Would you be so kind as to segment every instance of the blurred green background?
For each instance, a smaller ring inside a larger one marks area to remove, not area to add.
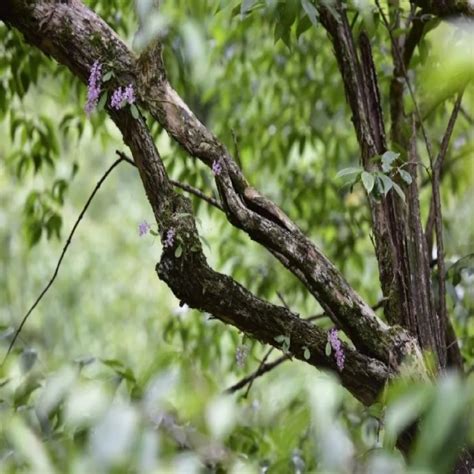
[[[473,442],[474,292],[473,145],[473,91],[467,87],[442,183],[448,275],[448,305],[466,362],[467,380],[449,374],[435,387],[398,382],[373,408],[364,408],[337,384],[336,375],[320,373],[300,362],[287,362],[255,382],[248,394],[222,395],[225,389],[257,368],[267,349],[207,315],[183,308],[153,270],[162,250],[158,239],[149,234],[139,238],[138,223],[154,219],[135,168],[123,162],[106,180],[78,228],[55,283],[30,318],[0,375],[0,472],[268,472],[447,472],[460,443]],[[100,2],[91,0],[86,1],[138,52],[157,32],[163,37],[170,81],[201,119],[238,155],[248,180],[283,208],[343,272],[350,284],[372,305],[381,299],[365,195],[360,184],[351,189],[335,176],[343,168],[358,165],[358,149],[333,52],[324,29],[312,23],[306,2],[167,1],[158,12],[148,9],[150,2],[138,1],[144,19],[141,29],[131,1]],[[69,72],[24,43],[20,35],[1,24],[0,39],[0,347],[5,354],[14,329],[51,276],[66,239],[94,186],[116,157],[115,150],[126,150],[118,132],[102,110],[88,120],[83,110],[87,90]],[[291,309],[307,317],[322,311],[294,277],[244,234],[231,227],[220,212],[193,198],[207,257],[215,269],[229,274],[260,296],[281,305],[279,292]],[[473,75],[472,28],[454,24],[437,26],[422,40],[410,67],[431,140],[437,150],[460,84]],[[158,147],[171,177],[217,195],[210,171],[178,149],[149,118]],[[369,29],[385,106],[392,72],[389,38],[374,11],[349,3],[349,14],[355,28]],[[426,414],[412,455],[406,462],[393,447],[395,436],[421,414]],[[422,209],[426,216],[431,191],[423,174]],[[444,53],[449,41],[456,41],[458,56]],[[425,165],[424,146],[420,140],[419,149]],[[330,329],[328,319],[316,323]]]

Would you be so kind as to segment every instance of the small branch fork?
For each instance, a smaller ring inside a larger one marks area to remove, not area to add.
[[[218,200],[212,197],[207,195],[199,189],[185,183],[170,179],[170,183],[175,187],[194,195],[199,198],[205,201],[209,204],[218,209],[224,212],[222,205],[218,201]],[[120,151],[116,151],[117,155],[134,167],[137,167],[131,158],[130,158],[124,153]]]
[[[252,374],[228,389],[227,389],[225,393],[232,393],[240,388],[242,388],[248,383],[247,389],[244,395],[246,399],[248,395],[255,379],[267,371],[271,370],[282,362],[286,360],[291,359],[291,355],[288,353],[279,358],[280,362],[275,365],[271,365],[275,363],[266,364],[266,362],[274,349],[272,346],[267,352],[261,361],[257,370]],[[285,307],[289,310],[290,309],[284,298],[280,292],[277,292],[277,296]]]
[[[254,372],[243,378],[230,387],[225,390],[223,394],[232,394],[248,385],[247,389],[243,397],[246,399],[255,379],[269,372],[277,367],[287,360],[291,360],[291,354],[289,353],[283,355],[271,362],[267,363],[267,360],[274,348],[272,346],[262,359],[258,367]],[[329,317],[326,313],[320,313],[307,318],[306,321],[313,321]],[[384,297],[371,308],[375,311],[382,307],[386,300]],[[287,309],[289,309],[281,294],[278,292],[278,296]]]

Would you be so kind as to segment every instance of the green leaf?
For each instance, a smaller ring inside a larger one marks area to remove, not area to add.
[[[136,384],[136,378],[134,375],[132,370],[120,361],[115,359],[101,359],[101,362],[112,369],[116,374],[129,381]]]
[[[97,112],[99,112],[103,110],[107,100],[107,94],[105,91],[100,98],[96,108]]]
[[[332,351],[332,347],[329,341],[326,343],[325,350],[325,354],[328,358],[330,356]]]
[[[113,71],[111,70],[110,69],[102,78],[102,82],[104,83],[109,81],[114,75]]]
[[[411,174],[406,171],[402,169],[398,169],[398,172],[402,179],[409,185],[411,184],[413,180]]]
[[[368,193],[370,194],[374,187],[375,182],[375,178],[374,177],[371,173],[364,171],[361,174],[361,179],[364,186]]]
[[[258,0],[243,0],[241,4],[240,11],[242,17],[246,15],[244,14],[250,13],[250,11],[255,4],[256,4]]]
[[[307,15],[303,16],[305,17],[299,19],[297,23],[296,34],[296,38],[299,39],[302,34],[308,30],[311,26],[312,25],[311,21]],[[302,153],[302,149],[304,149],[304,143],[305,137],[303,136],[300,140],[300,153]]]
[[[393,182],[393,187],[396,192],[402,200],[404,203],[405,201],[405,195],[403,191],[397,183]]]
[[[181,244],[180,244],[176,247],[174,255],[176,258],[180,258],[183,252],[183,249]]]
[[[130,106],[130,110],[132,115],[134,119],[138,119],[139,117],[139,111],[135,104],[131,104]]]
[[[355,175],[361,173],[362,169],[363,168],[357,167],[349,167],[341,170],[336,174],[336,178],[339,178],[350,175]]]
[[[387,194],[393,186],[393,182],[391,178],[388,176],[382,173],[378,172],[376,175],[377,181],[377,185],[379,192],[385,196],[387,195]]]
[[[304,347],[304,350],[303,355],[305,359],[305,360],[309,360],[311,356],[311,354],[308,348],[306,347]]]
[[[386,173],[390,172],[392,168],[392,164],[400,155],[400,153],[398,153],[388,150],[383,154],[381,158],[382,162],[382,170]]]
[[[314,26],[317,26],[318,22],[318,13],[314,5],[308,0],[301,0],[301,4],[304,10],[311,22]]]

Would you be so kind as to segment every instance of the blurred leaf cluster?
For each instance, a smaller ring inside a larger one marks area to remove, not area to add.
[[[421,472],[444,473],[451,469],[460,448],[467,439],[473,440],[474,378],[463,381],[455,374],[447,374],[435,385],[399,381],[385,391],[384,399],[369,409],[361,410],[330,374],[314,374],[313,369],[299,366],[283,367],[276,377],[273,373],[263,385],[253,387],[250,398],[225,396],[216,381],[198,370],[184,357],[171,368],[166,364],[166,354],[157,357],[154,365],[140,375],[120,361],[87,357],[79,358],[51,373],[46,373],[36,354],[25,351],[13,359],[2,374],[0,466],[3,472],[79,473],[84,472],[196,473],[212,472],[254,473],[353,472],[379,473]],[[412,453],[406,462],[394,448],[395,438],[416,419],[422,419]]]

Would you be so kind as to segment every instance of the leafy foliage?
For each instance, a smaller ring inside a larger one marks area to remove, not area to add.
[[[472,247],[474,228],[470,215],[474,177],[469,162],[474,146],[468,110],[458,121],[442,184],[445,213],[449,309],[471,377],[463,381],[448,373],[437,385],[416,384],[403,380],[388,388],[379,404],[369,409],[361,406],[328,375],[290,361],[255,382],[248,396],[222,396],[224,390],[259,366],[265,350],[241,334],[183,306],[157,281],[153,268],[159,252],[155,232],[138,240],[137,223],[152,219],[135,171],[125,164],[100,193],[67,257],[68,267],[24,331],[18,347],[0,374],[0,471],[5,472],[252,472],[402,472],[407,469],[446,472],[462,442],[474,442],[472,427],[474,347],[474,305]],[[251,183],[280,205],[326,253],[371,305],[381,299],[365,196],[379,200],[394,192],[402,201],[413,177],[407,169],[404,150],[391,150],[374,159],[382,170],[363,171],[335,59],[313,1],[251,1],[179,0],[163,2],[158,12],[148,1],[137,1],[138,16],[131,1],[87,1],[137,52],[158,34],[163,39],[169,79],[203,122],[233,150]],[[85,114],[86,86],[26,44],[22,36],[1,24],[0,33],[0,191],[0,348],[6,350],[18,320],[49,274],[62,247],[61,236],[70,228],[97,180],[123,142],[101,108],[88,119]],[[192,198],[210,262],[260,296],[280,304],[279,292],[292,309],[306,317],[322,312],[297,279],[282,271],[279,263],[200,200]],[[418,45],[410,66],[431,138],[438,146],[455,93],[472,66],[456,56],[455,67],[433,60],[445,56],[435,23]],[[370,32],[382,93],[389,91],[392,74],[389,39],[376,9],[348,1],[347,8],[354,32],[363,27]],[[216,195],[211,173],[180,150],[156,124],[152,130],[170,176]],[[394,447],[395,437],[420,415],[423,420],[412,455],[405,462]],[[419,182],[423,215],[429,211],[428,159],[420,139]],[[291,340],[283,333],[277,341],[284,352],[291,353]],[[316,324],[329,330],[329,319],[321,317]],[[174,249],[178,258],[183,250],[178,235]],[[465,91],[466,103],[472,105],[473,91]],[[236,360],[240,347],[246,347],[246,357]],[[452,40],[450,25],[440,25]],[[430,97],[431,85],[443,85]]]

